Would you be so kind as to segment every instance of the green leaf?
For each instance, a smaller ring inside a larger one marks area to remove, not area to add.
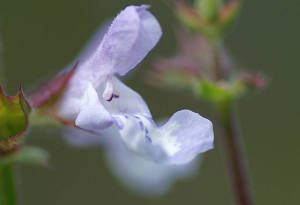
[[[14,148],[19,142],[21,137],[25,131],[28,125],[28,116],[31,110],[30,106],[27,102],[23,94],[21,86],[16,96],[11,97],[5,94],[3,90],[0,85],[0,155],[2,151],[6,151]]]
[[[4,164],[15,163],[20,163],[37,165],[48,166],[48,163],[49,155],[46,151],[42,149],[37,147],[32,147],[26,146],[24,147],[18,151],[8,155],[4,156],[0,158],[0,165]]]

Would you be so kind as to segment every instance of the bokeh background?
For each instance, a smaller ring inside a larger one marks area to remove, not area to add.
[[[239,113],[253,186],[258,204],[270,205],[300,204],[300,173],[299,146],[300,142],[299,129],[300,102],[299,87],[300,65],[299,61],[300,33],[299,21],[300,15],[300,2],[296,0],[246,0],[238,22],[226,40],[226,44],[237,62],[243,67],[251,70],[262,71],[270,77],[270,86],[264,91],[251,96],[239,103]],[[128,4],[152,4],[151,10],[160,21],[164,34],[159,44],[135,71],[129,77],[125,82],[143,95],[155,118],[166,117],[183,108],[191,109],[213,120],[213,112],[206,103],[197,101],[193,96],[181,91],[170,91],[153,88],[145,82],[146,74],[151,68],[151,62],[158,57],[172,55],[176,49],[174,30],[177,22],[172,13],[162,0],[141,1],[121,0],[0,0],[0,27],[2,54],[2,63],[5,67],[6,87],[10,94],[15,94],[20,83],[28,90],[43,79],[59,71],[73,59],[96,29],[107,19],[114,16]],[[18,166],[18,180],[21,198],[24,205],[83,204],[184,204],[228,205],[234,203],[222,160],[222,153],[216,149],[205,154],[202,166],[195,177],[187,181],[177,182],[167,194],[157,198],[145,198],[128,191],[112,175],[105,164],[102,149],[83,149],[73,148],[65,144],[59,131],[50,127],[31,129],[26,143],[46,148],[51,154],[51,169],[32,166]],[[215,134],[217,146],[219,136]]]

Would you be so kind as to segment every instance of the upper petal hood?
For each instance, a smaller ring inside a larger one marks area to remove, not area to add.
[[[115,18],[103,38],[104,31],[108,28],[107,24],[97,32],[93,39],[86,48],[83,53],[79,56],[77,69],[72,78],[58,106],[58,112],[62,118],[74,119],[79,112],[82,98],[90,82],[96,90],[104,83],[108,76],[115,74],[123,75],[140,63],[152,48],[156,45],[160,38],[162,33],[161,28],[157,20],[151,13],[147,11],[147,6],[128,6]]]
[[[157,20],[151,13],[147,11],[147,6],[128,6],[116,17],[105,35],[101,44],[89,60],[89,64],[91,68],[95,69],[95,72],[110,73],[116,73],[123,75],[136,66],[158,42],[162,33],[161,28]]]
[[[78,86],[79,81],[83,86],[85,81],[90,81],[96,88],[100,84],[99,79],[101,79],[105,76],[115,74],[124,75],[142,61],[143,59],[158,42],[162,34],[161,28],[157,20],[151,13],[147,11],[148,6],[128,6],[121,12],[115,18],[103,37],[104,29],[100,29],[96,35],[79,58],[79,65],[78,74],[75,78]],[[107,30],[107,24],[103,27]]]

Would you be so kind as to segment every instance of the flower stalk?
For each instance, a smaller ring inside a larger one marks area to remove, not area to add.
[[[214,58],[215,66],[215,71],[214,69],[215,75],[215,79],[216,81],[223,80],[228,78],[228,70],[229,69],[225,68],[224,63],[221,58],[220,52],[222,51],[223,47],[222,41],[220,40],[213,40],[209,41],[211,45]]]
[[[0,204],[3,205],[16,205],[17,203],[17,199],[14,181],[14,177],[13,164],[11,163],[3,163],[5,164],[0,164]]]
[[[226,52],[223,41],[227,32],[230,28],[237,18],[242,6],[242,1],[238,0],[228,0],[224,1],[214,0],[194,0],[192,4],[181,1],[176,1],[175,6],[175,12],[180,22],[190,31],[190,38],[185,38],[180,44],[180,52],[172,58],[165,60],[160,60],[156,67],[159,75],[159,79],[167,86],[179,87],[185,89],[187,88],[194,92],[200,99],[206,100],[216,107],[220,125],[223,134],[221,138],[226,164],[228,168],[233,189],[237,205],[253,205],[254,203],[246,167],[246,157],[243,152],[242,139],[238,131],[237,126],[236,112],[233,107],[236,101],[246,95],[255,88],[261,89],[265,87],[266,81],[259,74],[249,73],[233,73],[234,66]],[[198,40],[201,37],[206,40],[209,46],[202,46],[205,44]],[[198,44],[198,47],[193,46]]]
[[[249,176],[247,172],[245,156],[243,152],[242,142],[242,138],[239,132],[237,123],[236,114],[234,106],[231,102],[224,102],[218,105],[217,108],[219,115],[220,121],[220,125],[222,133],[221,142],[223,150],[225,160],[228,170],[230,177],[231,184],[235,194],[236,204],[241,205],[253,205],[254,203],[251,191]]]
[[[15,189],[14,178],[14,173],[13,164],[11,163],[0,163],[0,204],[3,205],[16,205],[17,202]],[[2,55],[2,51],[3,47],[2,41],[0,41],[0,84],[4,83],[4,69]],[[0,35],[0,40],[2,40],[1,37]],[[1,154],[1,149],[0,151],[0,156]]]
[[[243,150],[242,141],[242,137],[239,131],[237,121],[236,112],[234,108],[234,101],[230,99],[226,99],[215,103],[219,117],[219,122],[221,129],[222,133],[221,142],[224,155],[224,159],[228,170],[230,179],[235,196],[236,204],[239,205],[253,205],[254,202],[251,190],[250,182],[250,178],[247,172],[246,162],[246,158]],[[218,42],[214,42],[210,44],[212,44],[214,52],[215,65],[216,77],[217,80],[227,80],[231,73],[230,69],[226,66],[226,62],[222,62],[222,57],[220,54],[224,45]]]

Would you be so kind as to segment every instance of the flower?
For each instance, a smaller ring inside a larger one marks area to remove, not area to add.
[[[64,93],[56,104],[56,114],[62,119],[66,119],[70,121],[74,121],[76,126],[86,130],[101,133],[108,129],[116,129],[125,145],[133,152],[143,157],[158,163],[171,164],[184,164],[189,162],[193,159],[200,153],[207,151],[213,147],[213,132],[212,123],[207,119],[202,117],[198,114],[188,110],[182,110],[177,112],[171,117],[169,121],[162,126],[158,126],[153,120],[147,105],[139,94],[121,82],[116,75],[123,76],[139,64],[152,48],[156,45],[160,38],[162,33],[160,25],[154,16],[147,10],[148,6],[128,6],[115,18],[105,34],[100,30],[92,42],[78,59],[75,71],[64,90]]]
[[[119,80],[114,77],[114,74],[124,75],[138,64],[159,41],[162,32],[159,24],[153,15],[147,11],[148,6],[143,5],[141,6],[127,6],[114,20],[103,37],[101,30],[99,33],[79,58],[79,62],[78,69],[71,80],[66,93],[61,101],[63,102],[60,106],[59,112],[61,116],[68,117],[76,117],[79,111],[82,97],[86,92],[87,87],[90,85],[98,91],[103,100],[108,101],[118,97],[118,89],[126,89],[122,84],[118,83]],[[137,112],[136,105],[129,105],[125,108],[130,112]],[[145,114],[145,105],[139,106],[141,112]],[[110,121],[113,119],[102,119],[105,121]],[[141,98],[138,96],[126,96],[130,97]],[[74,109],[69,109],[71,104]],[[109,116],[106,112],[105,116]]]
[[[119,143],[114,146],[109,147],[105,154],[107,162],[112,173],[121,181],[124,186],[137,193],[146,196],[158,196],[163,194],[167,192],[172,186],[177,181],[182,180],[186,180],[192,178],[198,170],[199,166],[201,163],[201,159],[197,158],[190,162],[183,165],[173,165],[157,163],[151,161],[137,155],[128,150],[120,141]]]
[[[179,165],[172,165],[156,163],[139,156],[127,149],[121,139],[120,134],[116,129],[110,128],[105,130],[100,136],[95,134],[86,132],[78,129],[71,128],[64,130],[64,136],[68,143],[74,146],[83,147],[91,147],[103,145],[106,162],[111,171],[122,183],[125,187],[136,193],[149,197],[162,195],[162,194],[166,193],[177,180],[191,178],[195,174],[199,167],[201,160],[198,158],[186,164],[178,166]]]

